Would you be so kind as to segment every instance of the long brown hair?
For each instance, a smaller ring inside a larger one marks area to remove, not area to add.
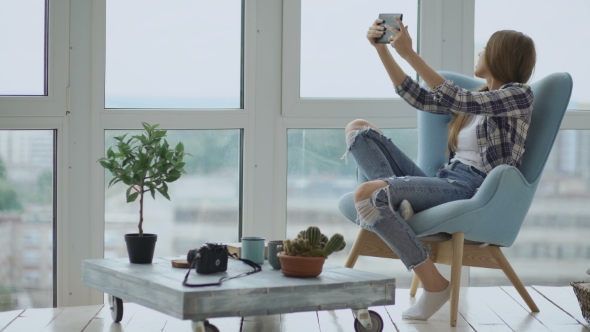
[[[487,42],[484,55],[484,60],[489,72],[494,79],[505,84],[513,82],[526,83],[532,75],[536,61],[536,54],[534,42],[530,37],[520,32],[509,30],[502,30],[494,33]],[[464,125],[469,115],[470,114],[458,114],[454,113],[452,119],[448,125],[449,132],[447,148],[449,152],[456,150],[459,132]],[[478,91],[489,91],[487,85],[478,89]]]

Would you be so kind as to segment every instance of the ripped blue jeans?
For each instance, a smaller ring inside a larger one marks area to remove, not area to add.
[[[447,165],[442,165],[434,177],[429,177],[389,139],[372,128],[356,131],[351,131],[347,139],[349,147],[347,152],[353,155],[361,172],[370,180],[385,180],[389,185],[374,192],[371,197],[366,203],[371,210],[371,213],[361,213],[358,201],[357,206],[358,215],[356,223],[365,229],[375,232],[394,251],[409,270],[425,262],[429,256],[430,248],[425,247],[405,220],[401,216],[397,210],[402,200],[407,199],[416,213],[432,207],[452,201],[471,198],[475,193],[485,178],[485,173],[471,166],[455,161]]]

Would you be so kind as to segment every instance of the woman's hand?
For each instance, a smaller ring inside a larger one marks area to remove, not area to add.
[[[384,27],[380,26],[379,24],[383,22],[381,19],[376,19],[373,24],[374,25],[370,26],[366,36],[372,46],[377,47],[381,47],[381,45],[386,45],[384,44],[380,44],[375,42],[375,38],[380,38],[385,32]]]
[[[394,35],[389,38],[389,42],[391,46],[395,49],[400,56],[404,59],[408,56],[414,52],[412,48],[412,40],[407,30],[407,26],[404,26],[402,22],[399,18],[395,17],[395,21],[396,20],[401,30],[398,30],[391,26],[386,26]]]

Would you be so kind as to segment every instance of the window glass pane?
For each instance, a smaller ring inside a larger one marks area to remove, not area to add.
[[[533,201],[516,241],[511,247],[502,250],[522,282],[527,285],[569,286],[571,281],[587,280],[590,256],[590,207],[588,203],[590,196],[590,130],[562,130],[558,135],[546,165]],[[470,286],[480,286],[510,285],[509,281],[500,270],[471,268]]]
[[[415,51],[418,40],[418,11],[417,0],[397,1],[369,0],[365,1],[343,0],[301,0],[301,60],[300,97],[351,98],[398,98],[390,80],[374,48],[366,38],[367,30],[378,17],[380,13],[403,13],[403,22],[407,25],[412,36]],[[416,77],[416,72],[404,61],[399,61],[400,65],[409,76]],[[390,49],[396,59],[400,59],[394,49]]]
[[[588,42],[579,36],[585,36],[586,31],[590,31],[590,22],[587,18],[590,14],[590,2],[586,0],[571,0],[559,2],[559,7],[554,0],[500,0],[496,1],[475,1],[475,9],[474,56],[477,64],[477,54],[482,50],[490,36],[496,31],[508,29],[520,31],[531,37],[535,43],[537,54],[537,63],[532,82],[540,79],[554,72],[569,72],[573,77],[575,82],[570,103],[568,109],[583,109],[590,110],[590,96],[587,92],[590,88],[590,66],[588,66],[588,54],[590,49]],[[567,18],[559,20],[559,29],[548,28],[549,23],[558,13],[566,14]]]
[[[335,233],[341,233],[344,237],[347,244],[344,250],[330,255],[330,264],[343,266],[354,241],[360,229],[357,225],[342,216],[338,208],[338,202],[341,196],[346,193],[354,191],[357,185],[356,178],[356,164],[351,154],[348,158],[348,165],[340,159],[346,150],[344,130],[340,129],[289,129],[288,134],[288,167],[287,190],[287,238],[293,238],[302,230],[310,226],[318,226],[323,233],[329,237]],[[396,276],[396,286],[401,287],[409,287],[413,276],[400,261],[383,264],[385,259],[361,256],[355,266],[360,269],[377,273]],[[382,131],[415,162],[417,158],[417,129],[386,129]]]
[[[45,84],[46,71],[45,64],[45,46],[46,5],[44,0],[0,0],[0,44],[2,48],[0,55],[0,95],[46,95]]]
[[[241,81],[242,1],[178,0],[174,1],[142,0],[107,0],[106,25],[106,51],[105,108],[240,108]]]
[[[225,243],[238,242],[239,220],[239,199],[241,130],[168,130],[166,139],[172,148],[181,141],[190,155],[184,158],[186,172],[176,181],[169,184],[170,201],[157,193],[155,201],[149,194],[144,199],[144,221],[143,228],[145,233],[154,233],[158,235],[155,252],[155,256],[185,255],[191,249],[198,247],[207,242]],[[127,187],[120,182],[110,188],[106,188],[113,175],[107,170],[105,177],[105,258],[127,257],[127,253],[124,234],[138,232],[139,212],[139,199],[132,203],[126,203],[125,194]],[[127,133],[138,135],[139,131],[107,130],[105,134],[105,147],[112,147],[117,152],[115,137]]]
[[[40,307],[53,307],[54,303],[53,261],[54,249],[54,211],[53,207],[54,167],[54,132],[50,130],[0,130],[0,242],[4,246],[0,252],[0,311]]]

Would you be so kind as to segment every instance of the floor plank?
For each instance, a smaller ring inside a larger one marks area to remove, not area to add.
[[[318,311],[317,313],[319,325],[321,332],[355,332],[354,327],[355,319],[350,309],[343,309],[339,310],[330,310]]]
[[[44,308],[42,309],[27,309],[20,315],[9,325],[1,332],[21,332],[25,331],[30,332],[39,332],[43,330],[48,324],[64,310],[64,308]]]
[[[209,323],[213,325],[221,331],[224,332],[241,332],[241,317],[231,317],[229,318],[224,318],[208,319]],[[186,332],[190,332],[192,327],[192,321],[188,320],[182,320],[172,317],[168,317],[167,321],[162,332],[180,332],[184,331]]]
[[[547,327],[540,322],[512,298],[499,287],[471,287],[464,290],[469,293],[475,298],[479,299],[495,313],[503,323],[503,325],[508,332],[511,329],[515,331],[530,332],[534,332],[551,331]],[[472,306],[474,304],[471,298],[468,305]],[[481,307],[476,304],[475,307]],[[479,331],[478,327],[474,328]]]
[[[494,331],[511,331],[506,324],[484,301],[479,294],[476,294],[476,288],[462,287],[461,286],[459,294],[459,310],[460,314],[469,324],[474,330],[479,331],[493,330]],[[497,287],[496,291],[500,291]]]
[[[368,308],[378,313],[379,313],[384,323],[384,327],[383,331],[390,331],[395,332],[393,331],[398,331],[396,327],[395,326],[394,322],[386,308],[383,306],[376,306],[378,307],[374,307]]]
[[[535,286],[527,288],[541,312],[532,314],[514,287],[482,287],[462,288],[460,294],[458,323],[456,327],[450,327],[449,322],[450,303],[446,303],[429,321],[401,320],[401,313],[412,305],[416,298],[409,298],[409,289],[396,289],[396,305],[369,308],[380,314],[384,322],[384,332],[419,332],[464,331],[474,332],[535,331],[590,332],[590,326],[583,318],[576,298],[571,287],[553,287]],[[52,331],[69,332],[109,332],[190,331],[191,322],[180,320],[133,303],[125,303],[123,319],[120,324],[113,323],[108,305],[77,307],[18,310],[0,313],[0,331],[5,332],[48,332]],[[350,309],[294,313],[268,316],[215,318],[208,321],[224,332],[354,332],[354,318]],[[422,294],[422,288],[417,293],[417,299]]]
[[[124,308],[123,317],[120,323],[113,322],[109,305],[104,305],[100,311],[84,330],[83,332],[121,332],[135,314],[139,305],[132,303],[124,303]]]
[[[552,331],[559,332],[586,332],[590,331],[568,314],[562,310],[539,293],[530,287],[526,287],[528,292],[541,312],[533,313],[530,314]],[[513,286],[502,286],[501,289],[514,299],[517,303],[527,311],[531,311],[528,306]]]
[[[138,305],[135,313],[130,319],[126,326],[124,326],[124,332],[161,332],[164,328],[169,317],[168,315],[159,312],[142,306]],[[129,305],[125,302],[125,306]],[[124,315],[125,317],[125,310]]]
[[[101,310],[103,306],[101,305],[93,305],[91,306],[83,306],[67,307],[46,326],[42,331],[45,332],[77,332],[82,331]]]
[[[559,287],[537,286],[532,285],[532,288],[538,292],[561,309],[566,312],[575,319],[581,324],[589,328],[590,326],[583,317],[581,311],[579,304],[571,286],[569,287]]]
[[[277,332],[281,331],[281,315],[270,315],[268,316],[258,316],[244,317],[243,319],[241,332]]]
[[[0,312],[0,330],[1,330],[7,326],[14,320],[22,313],[25,311],[21,309],[22,310],[15,310],[3,312]]]
[[[303,331],[308,332],[320,332],[317,312],[313,311],[308,312],[301,312],[285,314],[280,314],[281,324],[280,332],[299,332]],[[274,330],[276,332],[279,330]]]

